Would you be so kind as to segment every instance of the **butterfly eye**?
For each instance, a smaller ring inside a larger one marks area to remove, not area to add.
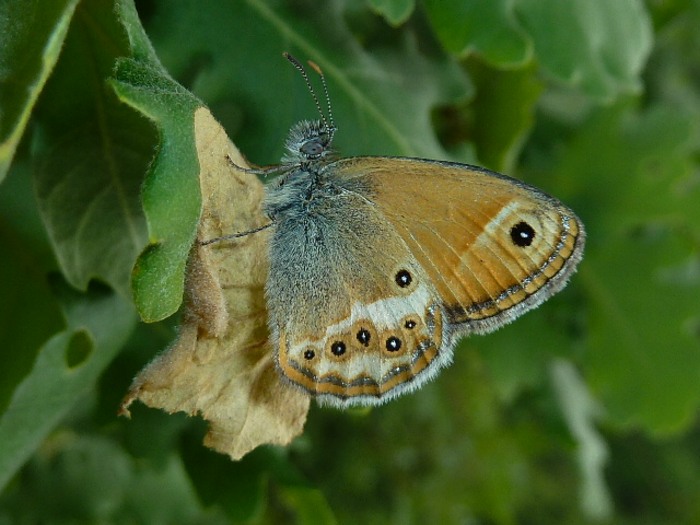
[[[404,269],[400,269],[395,276],[395,281],[398,286],[402,288],[406,288],[410,285],[412,281],[412,277],[410,273]]]
[[[512,227],[510,232],[511,240],[516,246],[523,247],[530,246],[534,240],[535,234],[535,230],[528,223],[521,221]]]
[[[312,159],[317,158],[325,151],[326,144],[319,138],[308,141],[300,147],[300,152],[304,154],[307,157]]]

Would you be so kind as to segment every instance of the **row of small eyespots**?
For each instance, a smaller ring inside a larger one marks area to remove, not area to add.
[[[407,288],[413,283],[413,277],[408,270],[403,268],[398,270],[394,277],[395,284],[401,288]],[[388,351],[393,352],[400,350],[402,343],[399,338],[392,336],[386,340],[386,347]],[[363,328],[358,331],[356,336],[359,342],[368,348],[371,337],[370,332]],[[335,341],[331,347],[331,352],[335,355],[339,357],[345,354],[346,350],[346,346],[344,342],[340,341]],[[314,349],[310,348],[304,351],[303,355],[306,360],[312,360],[316,354]],[[407,320],[404,326],[408,329],[412,329],[416,326],[416,322],[412,320]]]
[[[393,336],[386,339],[385,344],[386,349],[390,352],[395,352],[400,350],[402,346],[402,342],[400,338]],[[335,356],[340,357],[346,353],[347,347],[343,341],[334,341],[331,346],[331,351]],[[357,332],[356,336],[359,342],[365,346],[369,346],[371,336],[369,331],[363,328],[362,328]],[[316,355],[315,350],[311,349],[306,349],[303,355],[306,360],[312,360]],[[417,324],[415,320],[410,319],[405,322],[404,325],[406,329],[413,329]]]
[[[406,288],[412,283],[413,279],[410,272],[404,269],[400,269],[396,274],[394,278],[397,285],[402,288]],[[393,352],[400,350],[402,343],[399,338],[392,336],[387,339],[385,344],[388,351]],[[335,356],[340,357],[346,353],[347,347],[343,341],[335,341],[331,346],[331,351]],[[368,330],[361,328],[356,335],[357,339],[363,346],[368,347],[372,336]],[[306,360],[312,360],[316,354],[313,349],[306,349],[303,355]],[[406,329],[412,329],[416,325],[415,321],[410,320],[405,323]]]

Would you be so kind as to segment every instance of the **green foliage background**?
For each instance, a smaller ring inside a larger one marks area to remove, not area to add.
[[[566,523],[700,523],[700,198],[700,3],[696,0],[391,0],[154,2],[121,0],[7,0],[0,4],[0,493],[0,524],[9,523]],[[373,411],[311,410],[306,432],[287,449],[263,447],[236,463],[201,447],[202,422],[137,406],[130,421],[116,418],[116,409],[134,374],[174,337],[186,256],[196,229],[199,207],[191,118],[194,107],[206,103],[249,159],[261,165],[278,162],[288,127],[316,114],[302,80],[281,57],[282,50],[316,61],[327,75],[339,130],[335,144],[345,155],[396,154],[476,162],[536,184],[575,208],[587,226],[590,241],[580,270],[564,293],[496,334],[463,340],[452,367],[420,392]]]

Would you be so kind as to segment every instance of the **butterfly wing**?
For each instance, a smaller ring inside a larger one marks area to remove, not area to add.
[[[406,158],[359,157],[340,160],[334,166],[338,179],[350,182],[357,178],[362,179],[367,189],[366,198],[371,201],[394,228],[427,275],[440,298],[446,314],[446,322],[454,328],[455,335],[488,332],[508,323],[526,311],[537,306],[564,286],[582,257],[585,240],[583,225],[573,212],[560,202],[541,191],[516,180],[481,168],[454,163]]]

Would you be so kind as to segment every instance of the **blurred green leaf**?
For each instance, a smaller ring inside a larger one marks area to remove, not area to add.
[[[80,437],[59,433],[49,439],[29,468],[29,482],[35,485],[35,489],[43,504],[35,509],[38,520],[50,520],[73,517],[87,521],[100,521],[106,519],[115,512],[125,495],[130,479],[130,458],[126,455],[110,441],[104,438]]]
[[[557,0],[518,0],[515,5],[519,20],[534,42],[535,54],[548,73],[560,80],[578,88],[592,97],[609,102],[621,94],[641,91],[640,75],[651,50],[653,39],[651,24],[645,5],[641,0],[571,0],[564,2]]]
[[[132,469],[133,482],[129,484],[122,510],[114,521],[123,523],[134,522],[139,523],[186,524],[196,523],[204,525],[221,525],[230,523],[220,511],[206,507],[197,498],[180,457],[171,455],[163,468],[156,469],[134,461]]]
[[[697,473],[700,469],[700,456],[697,444],[700,437],[700,429],[696,424],[694,429],[682,439],[655,439],[645,433],[637,433],[625,434],[624,438],[620,435],[609,435],[610,449],[610,462],[606,474],[612,489],[617,496],[617,515],[621,518],[615,520],[625,525],[636,525],[641,522],[669,524],[680,523],[696,523],[700,517],[700,503],[697,497],[698,478]]]
[[[267,483],[265,460],[266,453],[265,449],[258,449],[237,462],[221,461],[220,455],[201,446],[201,434],[188,440],[183,450],[183,460],[193,486],[203,504],[209,506],[216,504],[236,523],[250,521],[263,514],[264,504],[264,493]]]
[[[700,341],[693,327],[700,314],[700,260],[698,255],[700,186],[694,178],[690,155],[698,145],[696,125],[685,115],[669,107],[656,106],[639,113],[628,107],[622,106],[609,111],[601,111],[584,126],[561,161],[562,176],[585,182],[591,207],[584,216],[589,232],[589,249],[581,274],[589,294],[589,346],[585,357],[587,378],[602,397],[611,419],[623,425],[640,425],[654,432],[677,431],[686,427],[697,412],[700,395]]]
[[[580,327],[575,326],[576,311],[572,304],[576,302],[576,290],[580,285],[580,275],[574,275],[572,284],[560,294],[554,297],[536,310],[486,337],[475,337],[468,340],[470,345],[478,349],[488,370],[494,387],[503,401],[509,403],[513,402],[525,391],[543,388],[549,381],[548,366],[553,358],[574,356]]]
[[[11,163],[18,144],[22,137],[32,110],[57,60],[78,0],[60,0],[47,3],[39,0],[6,0],[0,4],[0,25],[3,29],[0,33],[0,182],[3,180]]]
[[[371,6],[373,10],[380,14],[386,19],[388,23],[394,26],[398,26],[407,20],[415,8],[415,0],[368,0],[369,5]]]
[[[282,499],[291,510],[293,510],[297,521],[300,525],[333,525],[338,523],[324,496],[320,490],[307,487],[295,486],[286,486],[281,489]]]
[[[605,470],[609,457],[609,450],[603,438],[597,429],[596,424],[603,416],[603,409],[592,396],[582,378],[571,362],[563,359],[553,360],[550,370],[553,385],[556,390],[563,414],[572,435],[577,443],[577,457],[582,480],[580,492],[581,505],[586,515],[596,520],[607,520],[612,518],[613,506],[605,479]]]
[[[532,42],[518,23],[514,9],[516,4],[508,0],[471,0],[467,2],[460,0],[424,0],[426,11],[436,33],[446,50],[456,54],[476,53],[486,61],[498,67],[520,67],[532,57]]]
[[[532,68],[525,68],[514,71],[501,71],[488,68],[479,63],[471,62],[469,69],[476,87],[476,95],[473,101],[474,123],[471,137],[476,146],[480,162],[497,171],[510,173],[514,170],[517,158],[534,122],[535,106],[544,87],[541,81],[536,78]]]
[[[59,432],[49,439],[29,465],[21,480],[21,485],[43,503],[38,505],[23,498],[20,492],[10,493],[9,505],[18,508],[24,507],[24,516],[40,523],[66,523],[78,521],[85,523],[107,522],[112,523],[187,524],[191,523],[214,524],[225,524],[222,514],[203,511],[198,504],[180,460],[170,455],[162,468],[156,469],[139,462],[127,454],[112,440],[102,437]]]

